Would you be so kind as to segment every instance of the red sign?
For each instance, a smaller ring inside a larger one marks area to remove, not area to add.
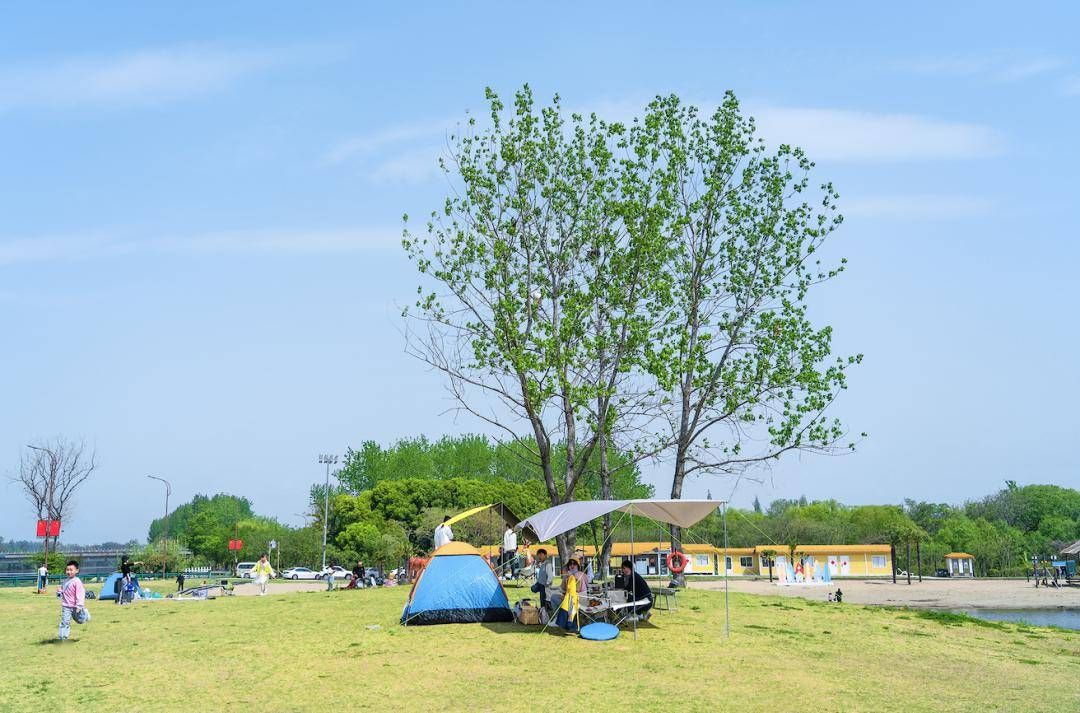
[[[58,537],[60,533],[61,522],[58,520],[48,520],[37,520],[36,537],[46,537],[46,531],[48,531],[48,536],[54,537]]]
[[[228,550],[241,550],[243,546],[243,541],[238,539],[230,539],[228,545]]]

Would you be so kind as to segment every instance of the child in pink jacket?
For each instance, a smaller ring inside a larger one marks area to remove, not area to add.
[[[58,633],[58,638],[62,641],[69,640],[72,619],[81,624],[87,623],[90,619],[89,613],[85,606],[85,588],[79,576],[79,562],[72,560],[67,563],[65,570],[66,578],[58,590],[58,594],[61,604],[61,616]]]

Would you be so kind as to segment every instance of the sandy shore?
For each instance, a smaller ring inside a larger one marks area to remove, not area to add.
[[[961,579],[926,579],[921,583],[914,580],[909,587],[902,578],[895,585],[889,580],[836,580],[830,586],[779,586],[766,580],[729,580],[732,592],[800,597],[825,601],[828,591],[842,590],[844,602],[860,604],[954,609],[973,608],[1000,608],[1017,609],[1071,607],[1080,607],[1080,587],[1065,587],[1058,589],[1039,587],[1021,580]],[[691,578],[690,587],[722,591],[724,581],[694,582]]]

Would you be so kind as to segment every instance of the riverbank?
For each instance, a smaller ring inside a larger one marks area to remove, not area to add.
[[[729,580],[731,592],[803,598],[825,602],[828,593],[841,589],[845,603],[885,606],[902,606],[920,608],[961,609],[993,608],[1000,609],[1042,609],[1058,607],[1080,607],[1080,587],[1047,588],[1043,587],[1035,588],[1033,584],[1020,580],[970,579],[926,579],[921,584],[913,579],[910,586],[901,578],[895,585],[889,580],[836,580],[829,586],[779,586],[766,580]],[[724,581],[696,581],[689,579],[691,588],[723,591]]]

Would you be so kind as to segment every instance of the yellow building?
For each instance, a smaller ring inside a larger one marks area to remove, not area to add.
[[[766,553],[772,553],[774,577],[779,566],[786,566],[790,559],[792,564],[815,565],[827,564],[833,577],[859,577],[888,576],[892,574],[891,547],[885,544],[831,545],[797,545],[792,561],[790,547],[783,545],[760,545],[753,547],[723,549],[712,545],[684,543],[682,550],[689,560],[684,573],[691,575],[769,576],[769,558]],[[670,542],[645,541],[636,543],[622,542],[613,543],[611,553],[614,567],[633,555],[636,569],[644,575],[665,576],[670,574],[666,560],[671,548]],[[541,547],[557,560],[558,550],[553,543],[518,547],[522,555],[528,550],[531,559]],[[584,566],[596,556],[595,546],[580,545],[575,549]],[[499,555],[499,546],[480,547],[482,554],[490,557]]]

